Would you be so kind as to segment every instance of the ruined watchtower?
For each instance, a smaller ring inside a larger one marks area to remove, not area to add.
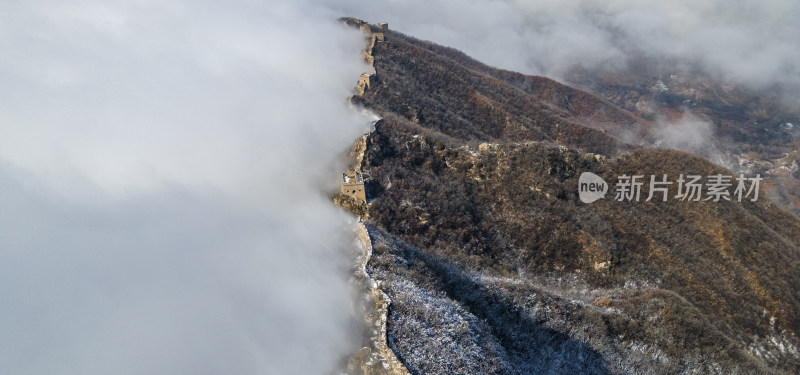
[[[347,173],[342,173],[341,189],[341,193],[349,196],[353,198],[359,202],[366,202],[366,197],[364,185],[364,179],[361,173],[355,172],[349,172]]]
[[[366,90],[368,90],[371,86],[375,84],[376,80],[376,75],[373,73],[362,73],[360,77],[356,87],[356,91],[357,95],[362,96],[365,94]]]

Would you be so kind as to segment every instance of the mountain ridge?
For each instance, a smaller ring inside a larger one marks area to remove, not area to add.
[[[503,73],[519,86],[529,82],[529,93],[503,80],[487,82],[484,75],[448,62],[448,55],[467,56],[442,47],[421,48],[420,43],[393,31],[381,30],[386,40],[372,49],[375,83],[350,99],[383,117],[367,138],[362,168],[371,176],[368,185],[367,229],[377,235],[373,259],[367,267],[393,299],[388,324],[390,347],[412,373],[679,373],[694,370],[704,373],[790,373],[799,369],[800,295],[791,285],[800,285],[800,222],[765,199],[755,202],[619,202],[608,198],[586,206],[577,199],[577,177],[588,170],[610,181],[623,174],[733,173],[696,156],[680,151],[645,148],[620,141],[626,131],[646,141],[654,125],[585,92],[511,72]],[[616,129],[595,119],[626,119]],[[668,194],[678,194],[673,185]]]

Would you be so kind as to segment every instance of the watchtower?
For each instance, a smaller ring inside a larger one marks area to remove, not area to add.
[[[341,189],[341,193],[349,196],[353,198],[359,202],[366,202],[366,197],[364,185],[364,179],[361,173],[355,172],[349,172],[347,173],[342,173]]]
[[[365,94],[366,90],[370,88],[371,86],[375,84],[376,78],[375,74],[369,73],[362,73],[360,77],[356,87],[356,91],[357,95],[362,96]]]

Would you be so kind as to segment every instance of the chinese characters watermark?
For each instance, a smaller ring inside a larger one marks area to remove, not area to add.
[[[659,175],[650,175],[648,188],[644,191],[647,195],[644,201],[658,200],[665,201],[671,199],[683,201],[711,201],[715,202],[734,200],[740,202],[744,200],[757,201],[759,196],[759,190],[762,179],[760,174],[753,177],[737,176],[718,174],[704,176],[700,175],[687,175],[681,174],[671,180],[667,174]],[[618,177],[614,188],[615,194],[615,200],[639,202],[644,196],[642,189],[647,180],[644,175],[630,175],[624,174]],[[609,185],[600,177],[590,172],[584,172],[579,179],[579,198],[585,203],[590,203],[604,197]],[[669,187],[673,185],[676,187],[678,193],[670,197]]]

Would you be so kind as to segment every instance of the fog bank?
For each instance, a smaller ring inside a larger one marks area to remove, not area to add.
[[[334,158],[367,128],[369,119],[347,109],[344,103],[364,66],[360,58],[362,36],[334,22],[338,14],[307,2],[231,2],[81,1],[65,3],[38,0],[6,4],[0,12],[0,82],[0,295],[0,374],[323,374],[360,339],[350,309],[346,251],[352,244],[349,217],[330,205],[319,182],[335,183],[339,166]]]

